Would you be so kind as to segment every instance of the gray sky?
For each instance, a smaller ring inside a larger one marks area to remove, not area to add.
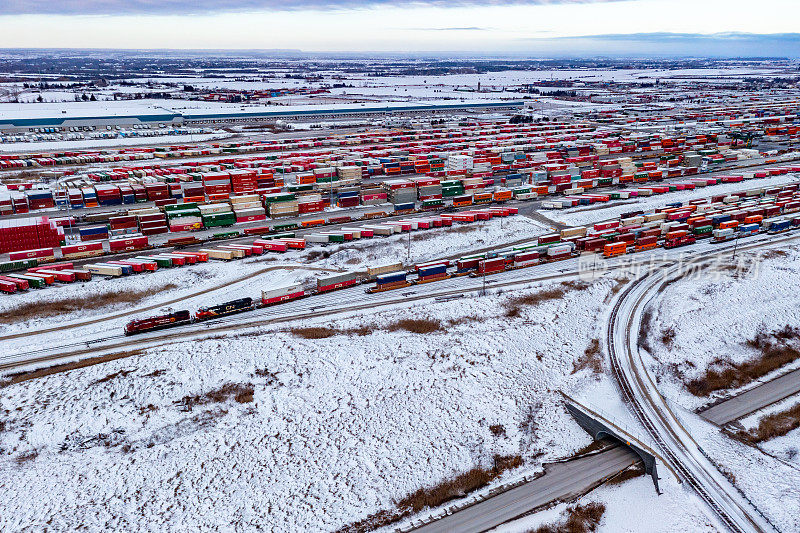
[[[711,55],[800,55],[797,35],[785,35],[800,31],[800,0],[645,0],[589,1],[555,0],[504,1],[490,0],[427,0],[406,3],[393,0],[303,0],[295,3],[277,0],[52,0],[0,0],[0,47],[179,48],[299,49],[309,51],[430,51],[527,52],[546,54],[610,53],[628,55],[672,54]]]

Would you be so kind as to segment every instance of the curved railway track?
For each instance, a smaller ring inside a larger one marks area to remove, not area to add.
[[[617,296],[608,321],[606,342],[614,373],[622,391],[637,418],[660,448],[675,472],[695,490],[730,530],[738,532],[775,531],[774,526],[740,491],[721,474],[657,390],[656,384],[640,356],[638,348],[638,332],[644,308],[666,281],[682,277],[687,270],[684,265],[677,265],[656,273],[650,272],[632,282]],[[742,246],[740,251],[797,239],[799,236],[790,236]],[[688,266],[701,268],[708,265],[710,257],[719,254],[708,253],[690,260]]]

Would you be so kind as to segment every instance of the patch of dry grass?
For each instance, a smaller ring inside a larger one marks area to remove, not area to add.
[[[535,293],[516,296],[508,299],[503,305],[506,309],[505,316],[511,318],[520,316],[523,307],[528,307],[535,306],[548,301],[562,299],[566,293],[572,290],[580,291],[589,287],[589,283],[574,281],[563,282],[558,286],[540,291]]]
[[[761,418],[757,427],[749,431],[740,431],[736,434],[742,439],[755,444],[769,440],[786,434],[795,429],[800,428],[800,404],[797,404],[786,410],[768,415]]]
[[[200,395],[188,395],[183,397],[180,401],[176,402],[188,410],[192,410],[196,406],[200,406],[215,403],[222,403],[227,401],[232,398],[239,403],[248,403],[253,401],[254,391],[253,385],[247,384],[228,383],[219,388]]]
[[[690,381],[687,385],[688,391],[696,396],[707,396],[715,391],[741,387],[775,370],[800,358],[800,352],[793,344],[800,340],[800,330],[787,326],[780,330],[772,333],[759,332],[755,338],[747,341],[747,346],[760,351],[760,356],[754,359],[737,364],[733,363],[726,363],[728,367],[721,369],[709,369],[704,376]]]
[[[542,525],[535,529],[529,531],[528,533],[590,533],[596,531],[601,521],[606,509],[604,504],[597,502],[593,502],[583,505],[578,504],[570,507],[566,510],[566,518],[563,522],[556,524]]]
[[[446,480],[432,487],[421,488],[397,502],[396,509],[392,510],[382,510],[363,519],[340,528],[336,533],[365,533],[397,522],[413,514],[428,508],[435,508],[455,499],[463,497],[469,493],[484,487],[496,479],[505,471],[521,466],[523,462],[521,456],[495,456],[493,468],[476,467],[451,479]]]
[[[436,319],[401,319],[391,324],[387,327],[388,331],[405,331],[417,334],[427,334],[442,330],[442,326],[440,321]]]
[[[130,374],[136,370],[121,370],[117,372],[108,375],[93,382],[92,385],[97,384],[108,382],[120,377],[124,377]]]
[[[16,307],[0,315],[0,324],[8,324],[38,318],[47,318],[77,311],[92,309],[96,309],[118,304],[128,304],[137,302],[161,292],[178,288],[177,284],[169,283],[162,286],[148,289],[126,291],[122,292],[108,292],[80,297],[64,298],[51,301],[44,305],[40,302],[29,302]]]
[[[596,338],[591,340],[589,346],[585,349],[584,354],[573,363],[572,375],[583,369],[590,369],[593,373],[598,374],[603,373],[603,358],[599,339]]]
[[[611,485],[618,485],[623,483],[631,479],[642,476],[646,473],[643,463],[639,462],[629,467],[616,476],[607,481],[606,484]]]

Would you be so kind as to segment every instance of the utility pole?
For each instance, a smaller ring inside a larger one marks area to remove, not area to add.
[[[408,233],[407,250],[407,261],[410,262],[411,255],[410,250],[411,252],[411,231],[410,229]]]
[[[736,257],[736,253],[738,248],[738,242],[740,234],[737,230],[737,234],[735,238],[735,244],[733,252],[733,259],[737,258]]]

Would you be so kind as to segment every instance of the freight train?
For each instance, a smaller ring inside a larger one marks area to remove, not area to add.
[[[187,309],[163,315],[133,320],[125,326],[124,331],[126,335],[130,335],[209,320],[243,312],[251,311],[261,307],[267,306],[316,294],[320,294],[351,286],[361,282],[363,278],[363,274],[356,272],[347,272],[318,278],[316,288],[306,289],[299,285],[295,285],[262,291],[262,298],[260,302],[247,297],[212,306],[199,308],[193,316]]]

